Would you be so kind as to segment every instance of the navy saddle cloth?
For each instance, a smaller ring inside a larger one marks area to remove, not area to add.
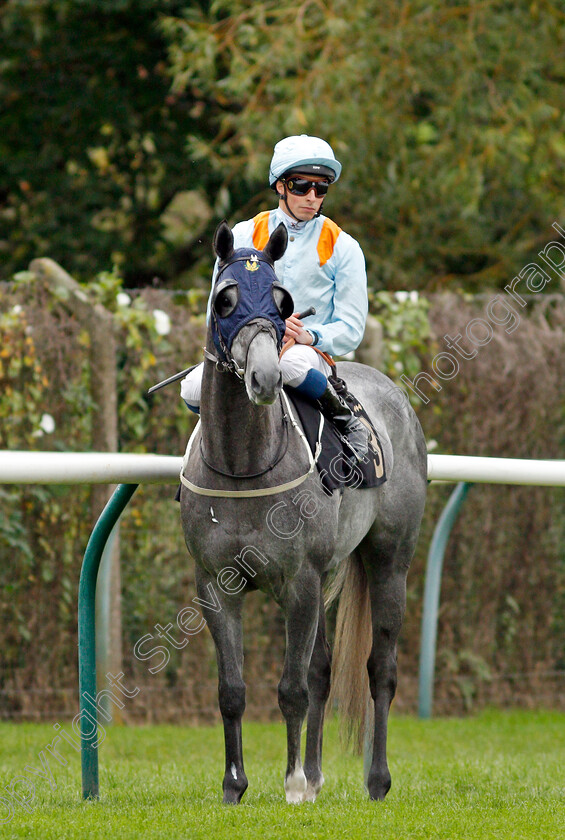
[[[386,473],[382,447],[376,431],[362,405],[348,390],[344,381],[334,376],[330,376],[329,380],[335,389],[345,400],[354,413],[369,429],[369,450],[363,461],[354,466],[350,465],[347,456],[350,451],[346,445],[342,443],[342,437],[333,424],[325,418],[321,439],[322,449],[317,464],[324,490],[330,494],[335,490],[347,486],[361,488],[378,487],[386,481]],[[319,430],[320,413],[316,404],[291,388],[284,388],[304,428],[305,435],[313,453],[315,453]]]

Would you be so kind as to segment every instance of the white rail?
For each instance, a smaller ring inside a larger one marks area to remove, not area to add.
[[[0,483],[17,484],[108,484],[173,483],[178,480],[182,463],[182,457],[141,454],[111,453],[98,453],[94,452],[78,453],[0,451]]]
[[[109,453],[77,453],[0,451],[0,484],[134,484],[147,483],[160,484],[175,483],[178,479],[182,461],[182,457],[143,454]],[[428,479],[441,481],[552,486],[565,486],[565,460],[534,460],[431,454],[428,458]]]
[[[545,486],[565,486],[565,460],[537,460],[451,455],[432,455],[428,455],[428,479],[433,480],[442,480],[452,482],[466,481],[473,483],[484,483]]]

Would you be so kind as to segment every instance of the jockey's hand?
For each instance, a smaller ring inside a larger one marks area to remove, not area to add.
[[[285,343],[293,338],[295,342],[299,344],[311,345],[313,342],[313,338],[310,332],[303,328],[303,323],[298,318],[298,313],[295,313],[285,321],[286,329],[283,341]]]

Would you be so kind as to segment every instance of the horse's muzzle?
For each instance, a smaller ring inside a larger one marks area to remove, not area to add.
[[[252,371],[249,380],[248,394],[256,405],[270,405],[276,400],[280,392],[282,385],[282,374],[278,368],[274,368],[263,369],[257,368]]]

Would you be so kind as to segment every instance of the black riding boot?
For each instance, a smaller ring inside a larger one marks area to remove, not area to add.
[[[338,430],[345,438],[355,457],[350,460],[362,461],[368,450],[368,443],[369,435],[367,427],[355,416],[346,402],[335,390],[328,380],[326,390],[317,401],[323,414],[334,422]]]

